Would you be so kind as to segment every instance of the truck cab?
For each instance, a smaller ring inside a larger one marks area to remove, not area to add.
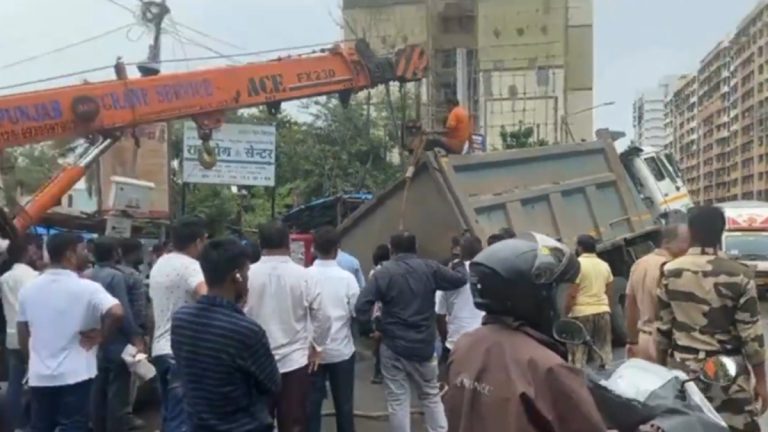
[[[645,148],[633,145],[621,153],[620,158],[631,181],[642,202],[651,213],[655,220],[662,224],[684,220],[686,212],[693,204],[684,183],[678,166],[671,153],[662,149]]]
[[[748,266],[754,271],[758,291],[763,297],[768,291],[768,202],[750,201],[733,201],[717,204],[725,212],[726,220],[726,228],[722,240],[722,249],[729,257],[737,260]]]

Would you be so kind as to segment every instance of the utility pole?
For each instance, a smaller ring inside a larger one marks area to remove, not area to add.
[[[469,79],[467,61],[467,48],[456,48],[456,92],[457,98],[460,104],[470,110],[470,101],[468,92],[469,88]]]
[[[149,45],[148,55],[146,60],[136,66],[143,77],[157,76],[161,71],[161,45],[162,25],[166,16],[170,14],[170,9],[167,5],[165,0],[159,1],[142,1],[141,8],[141,17],[144,22],[149,24],[153,27],[154,31],[153,43]]]

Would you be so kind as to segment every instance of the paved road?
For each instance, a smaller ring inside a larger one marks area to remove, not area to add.
[[[372,385],[369,381],[372,374],[372,361],[367,355],[361,355],[357,364],[356,375],[356,393],[355,402],[356,410],[363,412],[385,412],[386,408],[382,386]],[[369,432],[384,432],[388,431],[386,419],[376,420],[357,418],[356,423],[357,429]],[[148,431],[153,431],[159,429],[157,410],[148,407],[139,412],[140,416],[149,423]],[[763,314],[763,324],[768,336],[768,303],[764,302],[762,306]],[[413,432],[421,432],[425,430],[420,417],[415,416]],[[333,418],[329,417],[325,419],[323,431],[335,431]],[[615,349],[614,354],[614,360],[624,358],[624,349]],[[761,429],[768,432],[768,416],[764,416],[761,420]],[[332,411],[332,405],[328,401],[326,409]],[[148,406],[156,406],[155,403]]]

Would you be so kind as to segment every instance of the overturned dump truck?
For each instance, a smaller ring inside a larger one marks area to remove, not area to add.
[[[358,257],[365,268],[370,269],[372,252],[377,244],[383,243],[402,226],[417,236],[420,254],[435,259],[444,259],[449,255],[451,237],[469,231],[484,239],[504,227],[512,227],[516,232],[535,231],[557,238],[573,247],[579,234],[590,233],[600,240],[599,255],[610,264],[615,276],[613,301],[614,339],[621,344],[625,339],[623,308],[627,277],[633,261],[653,250],[658,238],[660,216],[654,215],[653,206],[641,192],[638,180],[642,173],[630,172],[634,166],[618,155],[611,140],[599,140],[594,142],[561,145],[469,155],[439,156],[432,152],[427,153],[416,167],[409,185],[402,179],[353,213],[340,227],[344,249]]]

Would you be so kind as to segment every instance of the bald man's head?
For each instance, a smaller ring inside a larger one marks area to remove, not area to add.
[[[684,255],[690,247],[690,237],[687,225],[683,224],[673,224],[667,226],[662,229],[662,248],[666,250],[671,256],[676,257]]]

